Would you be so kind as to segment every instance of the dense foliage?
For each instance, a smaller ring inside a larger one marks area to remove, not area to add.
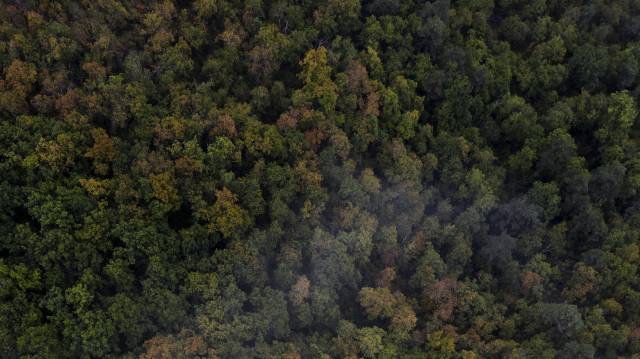
[[[0,0],[0,358],[640,358],[640,120],[640,0],[318,0],[170,0],[145,2],[130,0]]]

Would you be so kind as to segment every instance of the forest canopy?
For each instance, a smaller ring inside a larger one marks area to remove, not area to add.
[[[0,0],[0,358],[288,358],[461,358],[640,358],[640,30],[640,0],[193,0],[140,1],[136,0]]]

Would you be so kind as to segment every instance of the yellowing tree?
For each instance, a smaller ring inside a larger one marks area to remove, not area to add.
[[[216,229],[226,238],[230,237],[237,231],[246,227],[250,224],[250,218],[248,212],[238,205],[238,197],[226,187],[216,192],[216,201],[212,208],[213,218],[213,223]]]

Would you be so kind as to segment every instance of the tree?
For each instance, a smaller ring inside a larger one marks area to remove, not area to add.
[[[309,296],[310,281],[308,280],[306,276],[303,275],[298,277],[297,281],[293,284],[289,292],[289,298],[290,302],[294,305],[299,305],[303,303]]]
[[[559,207],[561,199],[559,193],[559,189],[554,182],[547,183],[536,181],[527,194],[528,201],[540,208],[542,212],[540,217],[544,222],[551,220],[559,214],[560,209]]]
[[[535,305],[534,310],[539,317],[538,323],[550,327],[556,335],[558,335],[563,338],[574,338],[584,327],[584,323],[581,315],[578,310],[577,306],[568,304],[546,303],[539,303]]]
[[[33,86],[36,82],[37,76],[36,66],[32,64],[24,62],[18,59],[14,59],[9,66],[5,67],[4,74],[4,78],[0,83],[0,109],[4,110],[12,114],[22,113],[27,109],[28,103],[28,96]]]
[[[608,161],[612,161],[620,158],[622,149],[628,137],[628,133],[638,114],[634,99],[626,92],[618,92],[610,95],[610,103],[607,109],[607,114],[604,118],[600,128],[596,131],[595,136],[602,145],[603,159]]]
[[[358,299],[361,305],[365,310],[367,314],[371,319],[380,318],[389,318],[393,315],[397,301],[388,288],[369,288],[365,287],[359,291]]]
[[[211,209],[211,217],[214,221],[213,224],[215,229],[219,231],[224,237],[230,237],[231,235],[240,231],[246,226],[250,225],[250,219],[247,212],[237,204],[238,200],[236,195],[232,193],[229,189],[225,188],[216,192],[216,201]]]
[[[294,106],[316,105],[326,113],[330,114],[334,111],[337,99],[337,88],[331,79],[331,68],[328,64],[327,51],[323,46],[317,49],[308,51],[304,57],[300,64],[304,68],[299,76],[305,85],[301,90],[296,90],[292,96]]]

